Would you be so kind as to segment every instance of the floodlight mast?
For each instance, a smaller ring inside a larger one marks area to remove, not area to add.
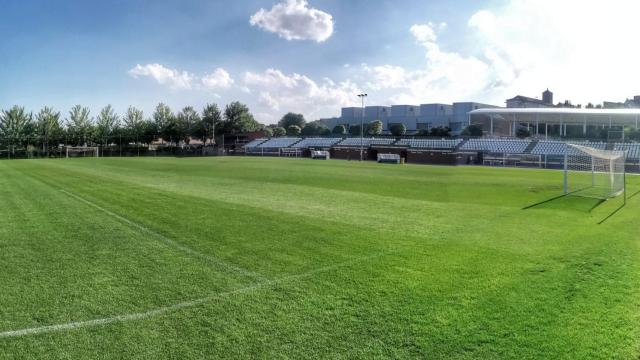
[[[364,125],[364,121],[365,113],[364,115],[365,109],[365,98],[369,95],[365,93],[361,93],[363,94],[356,95],[361,99],[362,103],[361,120],[361,132],[360,157],[360,161],[363,161],[364,148],[363,141]]]

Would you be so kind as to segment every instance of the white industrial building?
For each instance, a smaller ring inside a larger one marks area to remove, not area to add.
[[[331,129],[338,125],[352,126],[359,125],[363,120],[365,124],[379,119],[383,124],[383,132],[388,133],[390,125],[400,123],[405,125],[408,134],[413,134],[420,130],[427,130],[436,127],[450,127],[453,134],[459,134],[469,123],[469,112],[480,108],[498,108],[498,106],[473,102],[460,102],[452,104],[442,104],[438,103],[415,105],[371,106],[364,107],[364,119],[361,107],[352,107],[342,108],[340,117],[325,119],[320,120]]]

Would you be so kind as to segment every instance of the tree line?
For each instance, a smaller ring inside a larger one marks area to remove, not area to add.
[[[36,113],[26,111],[24,107],[14,106],[7,110],[0,111],[0,141],[10,148],[18,146],[41,145],[43,149],[60,144],[76,146],[93,145],[108,145],[119,139],[125,138],[128,143],[149,144],[158,139],[162,139],[170,144],[189,143],[193,138],[205,142],[216,135],[242,133],[265,129],[266,126],[256,121],[246,105],[239,102],[231,102],[221,111],[217,104],[208,104],[199,112],[189,105],[175,113],[170,107],[163,103],[158,104],[151,116],[147,117],[141,109],[131,106],[121,115],[117,114],[111,105],[104,106],[94,118],[88,108],[76,104],[63,119],[61,112],[46,106]]]
[[[275,125],[270,125],[267,130],[270,130],[270,136],[332,136],[344,136],[348,135],[355,136],[365,135],[370,136],[374,136],[381,135],[383,131],[383,122],[380,120],[374,120],[364,124],[364,135],[362,132],[363,128],[360,124],[354,125],[347,125],[339,124],[330,129],[324,124],[318,121],[311,122],[307,123],[302,114],[288,113]],[[451,136],[451,129],[447,127],[434,127],[429,129],[422,129],[417,132],[417,136],[424,136],[447,137]],[[389,132],[394,136],[400,136],[405,135],[407,129],[403,123],[389,124]]]

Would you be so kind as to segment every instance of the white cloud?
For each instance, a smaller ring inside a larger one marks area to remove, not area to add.
[[[370,79],[367,86],[375,90],[383,90],[388,89],[389,98],[392,103],[406,103],[447,102],[472,99],[475,95],[485,90],[489,77],[489,66],[474,56],[464,56],[454,52],[443,51],[438,42],[438,33],[446,28],[446,23],[437,24],[429,23],[426,24],[417,24],[410,27],[409,31],[415,39],[425,50],[425,67],[420,69],[406,69],[400,66],[388,65],[371,66],[363,65],[363,69]]]
[[[537,96],[548,87],[557,92],[556,101],[571,99],[575,103],[599,102],[605,100],[623,100],[640,92],[640,73],[637,69],[637,60],[640,56],[640,47],[635,46],[638,36],[628,28],[640,11],[640,2],[632,0],[610,0],[606,6],[594,1],[511,0],[496,8],[479,10],[469,18],[466,39],[472,46],[465,48],[447,49],[438,36],[446,29],[446,24],[424,23],[411,26],[409,31],[419,45],[425,49],[425,65],[417,68],[407,68],[389,64],[361,66],[368,79],[363,81],[380,96],[395,102],[483,101],[503,105],[506,98],[519,94]]]
[[[156,64],[149,64],[143,65],[137,64],[135,67],[128,71],[129,75],[135,78],[144,77],[150,77],[157,81],[159,84],[168,85],[173,88],[178,89],[191,89],[195,76],[185,71],[180,72],[180,71],[168,68],[160,64],[154,63]]]
[[[323,11],[309,7],[306,0],[286,0],[275,5],[269,10],[261,9],[250,17],[250,25],[258,27],[268,32],[275,33],[287,40],[312,40],[318,42],[323,42],[330,38],[333,33],[334,23],[331,15]]]
[[[208,89],[227,89],[231,87],[235,82],[227,71],[221,68],[216,68],[214,71],[202,77],[201,81],[204,87]]]
[[[640,11],[640,2],[633,0],[611,0],[604,3],[594,1],[512,0],[501,7],[477,12],[469,19],[469,28],[475,40],[482,44],[485,59],[492,69],[496,90],[537,94],[547,86],[577,103],[612,99],[621,99],[639,93],[640,74],[637,70],[637,60],[640,56],[640,49],[637,45],[637,35],[629,26],[637,21],[637,15]]]
[[[436,34],[436,26],[431,22],[427,24],[417,24],[412,26],[409,30],[411,32],[418,42],[423,43],[427,43],[434,42],[438,40],[438,36]],[[441,23],[437,27],[439,31],[443,29],[448,25],[445,23]]]
[[[383,65],[370,67],[367,65],[363,65],[363,67],[370,79],[366,84],[368,88],[375,90],[379,90],[387,88],[390,89],[397,89],[405,87],[409,78],[409,72],[401,66]]]
[[[274,114],[274,118],[282,115],[281,112],[300,112],[310,119],[314,119],[331,114],[337,114],[340,107],[352,105],[359,88],[350,81],[336,83],[326,78],[319,83],[304,75],[295,73],[291,74],[286,74],[276,69],[269,69],[261,73],[245,72],[243,82],[246,87],[259,94],[258,103],[265,108],[262,112]]]

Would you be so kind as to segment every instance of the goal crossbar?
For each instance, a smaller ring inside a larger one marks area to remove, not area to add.
[[[66,157],[69,158],[71,153],[72,154],[82,154],[83,157],[88,157],[92,156],[95,157],[99,157],[99,148],[97,147],[73,147],[67,146],[66,149]]]

